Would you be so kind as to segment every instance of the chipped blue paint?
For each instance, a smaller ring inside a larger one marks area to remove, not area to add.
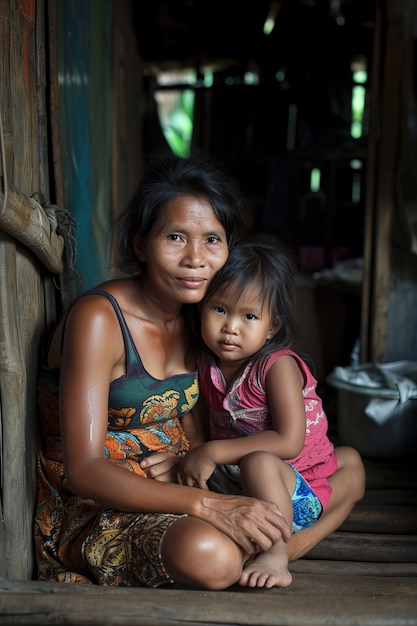
[[[77,234],[77,254],[76,269],[81,278],[80,282],[72,273],[69,288],[71,297],[107,278],[107,235],[111,211],[111,111],[112,95],[111,2],[106,0],[65,0],[57,3],[59,120],[65,208],[73,213],[78,223]]]

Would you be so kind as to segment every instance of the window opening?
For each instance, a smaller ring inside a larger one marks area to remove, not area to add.
[[[353,81],[351,107],[351,136],[356,139],[358,139],[364,135],[364,122],[366,98],[367,70],[366,61],[364,56],[353,60],[351,68]]]
[[[271,34],[275,26],[276,20],[281,8],[281,3],[276,0],[272,0],[269,9],[268,14],[263,27],[263,33],[267,36]]]
[[[356,204],[360,202],[361,197],[362,175],[361,171],[362,169],[362,161],[359,159],[355,159],[350,162],[350,166],[353,171],[352,182],[352,202]]]
[[[189,156],[190,152],[193,127],[194,101],[194,88],[196,84],[196,72],[192,70],[177,71],[159,71],[156,76],[157,86],[154,94],[157,105],[159,118],[162,130],[167,141],[173,152],[181,156]],[[210,76],[206,79],[209,83]]]
[[[318,168],[312,168],[310,175],[310,188],[311,192],[317,192],[320,190],[321,174],[321,170]]]

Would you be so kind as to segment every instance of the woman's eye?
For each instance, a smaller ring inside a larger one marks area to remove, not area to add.
[[[210,244],[215,243],[217,243],[219,240],[219,238],[215,236],[209,236],[206,241]]]
[[[172,241],[180,241],[181,239],[180,235],[176,234],[171,234],[167,237]]]

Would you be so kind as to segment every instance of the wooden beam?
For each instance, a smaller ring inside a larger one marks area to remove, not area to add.
[[[342,532],[338,531],[326,538],[308,553],[307,558],[312,559],[343,561],[360,561],[385,563],[396,562],[417,562],[417,534],[411,535],[400,535]]]
[[[25,592],[0,594],[0,624],[43,626],[50,624],[82,625],[91,624],[105,624],[109,626],[121,626],[129,623],[138,626],[234,625],[281,626],[341,626],[356,624],[363,626],[408,626],[415,623],[417,615],[416,597],[407,586],[401,588],[398,594],[388,593],[369,592],[374,581],[369,580],[367,585],[368,595],[347,594],[347,580],[342,581],[330,591],[326,583],[321,593],[311,593],[312,576],[302,582],[300,574],[300,583],[307,593],[295,594],[293,588],[255,590],[246,588],[236,591],[213,592],[165,589],[124,589],[104,588],[84,591],[72,589],[72,593],[64,592],[39,593],[28,588]],[[353,577],[350,581],[356,591],[366,578]],[[396,585],[397,581],[387,581],[387,586]]]

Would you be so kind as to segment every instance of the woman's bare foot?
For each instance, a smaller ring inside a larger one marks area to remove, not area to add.
[[[286,587],[290,585],[292,581],[292,576],[288,569],[288,559],[286,554],[270,552],[260,554],[244,568],[239,583],[241,586],[256,587],[263,587],[270,588],[275,586],[280,587]]]

